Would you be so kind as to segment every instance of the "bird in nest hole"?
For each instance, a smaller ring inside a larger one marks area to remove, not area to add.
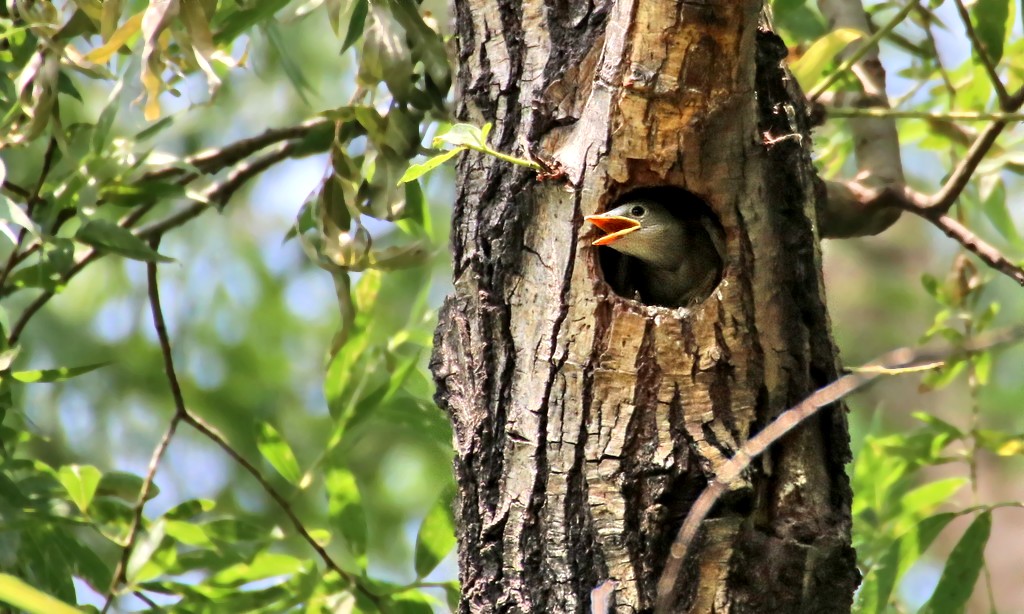
[[[671,307],[690,307],[708,297],[721,279],[723,267],[722,230],[715,220],[702,210],[686,207],[675,213],[662,203],[652,199],[629,199],[605,213],[588,216],[584,219],[606,233],[594,241],[593,245],[611,248],[624,256],[610,272],[606,267],[606,278],[614,290],[622,296],[637,296],[643,303]]]

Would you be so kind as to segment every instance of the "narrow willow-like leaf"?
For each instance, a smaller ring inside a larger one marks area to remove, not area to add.
[[[938,535],[957,515],[953,513],[944,513],[933,516],[922,521],[915,527],[896,540],[877,564],[867,574],[861,587],[855,611],[861,614],[879,614],[886,611],[893,590],[906,571],[918,560]]]
[[[399,181],[399,183],[407,183],[415,180],[441,165],[461,152],[468,148],[464,146],[461,146],[430,158],[423,163],[410,165]]]
[[[10,377],[23,383],[50,383],[62,381],[84,374],[110,364],[109,360],[104,362],[97,363],[76,367],[61,367],[53,369],[37,370],[28,370],[11,372]]]
[[[302,473],[294,453],[288,444],[274,427],[268,423],[262,422],[257,425],[257,445],[259,450],[264,457],[286,480],[293,484],[298,484]]]
[[[128,230],[108,221],[99,219],[91,219],[84,222],[75,235],[75,239],[104,251],[112,252],[134,260],[138,260],[150,262],[173,262],[174,260],[158,253],[154,250],[144,241],[133,234]]]
[[[832,31],[813,43],[801,57],[790,65],[791,70],[801,87],[806,91],[810,90],[824,75],[827,68],[848,45],[864,37],[863,33],[855,29],[843,28]]]
[[[919,614],[951,614],[963,612],[966,604],[972,593],[984,563],[984,553],[991,531],[992,516],[990,510],[979,514],[965,532],[950,554],[936,588],[928,602],[920,609]]]
[[[445,490],[438,498],[425,517],[418,532],[415,549],[415,569],[418,577],[422,578],[429,574],[451,550],[455,544],[454,523],[451,506],[453,493],[449,490]]]
[[[31,614],[78,614],[79,610],[43,592],[38,590],[16,577],[6,574],[0,574],[0,600],[15,608]]]

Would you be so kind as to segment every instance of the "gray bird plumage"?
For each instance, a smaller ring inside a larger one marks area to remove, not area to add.
[[[607,246],[636,261],[629,269],[628,285],[636,290],[644,302],[669,307],[690,306],[706,298],[720,281],[723,266],[721,229],[702,211],[680,211],[678,215],[659,202],[647,199],[636,199],[627,201],[604,214],[587,216],[587,220],[608,234],[596,240],[593,244]]]

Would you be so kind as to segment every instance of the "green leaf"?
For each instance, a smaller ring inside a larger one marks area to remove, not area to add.
[[[17,609],[22,610],[30,614],[78,614],[79,610],[32,587],[16,577],[0,573],[0,600]]]
[[[363,34],[365,27],[365,21],[368,13],[369,5],[369,0],[357,0],[354,6],[344,41],[341,48],[341,52],[345,51],[355,43]]]
[[[928,483],[909,492],[902,497],[901,504],[902,512],[905,516],[929,512],[939,505],[946,502],[968,482],[967,478],[959,477],[953,477]]]
[[[328,514],[332,527],[341,533],[353,554],[360,559],[360,565],[365,565],[365,556],[367,540],[367,530],[365,514],[361,502],[361,497],[355,477],[347,468],[335,467],[326,471],[325,484],[328,496]]]
[[[967,365],[967,361],[961,357],[955,357],[949,359],[943,367],[929,372],[922,378],[922,387],[935,390],[944,388],[952,383],[964,370]]]
[[[275,13],[286,6],[290,0],[261,0],[249,4],[249,8],[232,13],[221,22],[214,37],[214,43],[219,47],[229,43],[255,25],[273,18]]]
[[[791,71],[804,91],[808,91],[822,79],[828,67],[848,45],[865,37],[864,33],[850,28],[842,28],[830,32],[813,43],[801,57],[790,65]]]
[[[357,77],[358,81],[362,86],[371,88],[384,81],[395,99],[401,102],[407,102],[410,98],[410,93],[413,88],[412,74],[413,66],[410,50],[405,42],[405,30],[383,4],[371,3],[369,9],[369,19],[365,32]]]
[[[1021,237],[1016,227],[1016,223],[1009,211],[1007,204],[1007,196],[1004,182],[997,173],[983,178],[981,184],[982,208],[989,221],[1002,236],[1013,244],[1020,245]]]
[[[450,129],[436,136],[433,141],[433,146],[438,149],[442,144],[446,144],[458,147],[469,147],[473,146],[481,148],[487,148],[486,138],[492,128],[492,124],[488,123],[481,128],[470,124],[459,123],[451,126]]]
[[[405,183],[405,219],[398,222],[400,226],[408,221],[418,224],[423,231],[429,238],[433,233],[430,211],[420,185],[418,181],[413,180]],[[407,228],[403,228],[403,231],[409,232]]]
[[[408,590],[388,596],[390,603],[387,611],[397,614],[433,614],[435,610],[432,605],[436,602],[432,597],[418,590]]]
[[[39,262],[31,266],[20,267],[9,277],[8,282],[14,288],[32,287],[50,291],[59,291],[65,283],[64,275],[74,266],[74,242],[69,239],[58,237],[52,237],[42,243],[38,255]]]
[[[156,552],[165,536],[166,523],[163,519],[159,519],[151,525],[147,531],[138,537],[135,547],[132,551],[126,569],[126,577],[130,583],[152,579],[148,577],[141,577],[140,573]]]
[[[20,352],[21,348],[19,345],[0,352],[0,372],[8,370]]]
[[[297,484],[301,478],[302,473],[293,451],[277,430],[270,423],[262,422],[257,425],[257,445],[259,450],[264,457],[286,480],[293,484]]]
[[[176,119],[173,115],[162,117],[162,118],[139,132],[135,136],[135,141],[138,142],[145,140],[156,135],[172,125]]]
[[[864,38],[864,33],[850,28],[842,28],[827,34],[815,41],[800,58],[789,65],[793,75],[804,91],[809,91],[823,77],[830,64],[836,61],[840,54],[849,44]]]
[[[61,367],[53,369],[43,370],[31,370],[10,372],[9,375],[14,379],[23,383],[50,383],[63,381],[92,371],[110,364],[110,361],[106,361],[77,367]]]
[[[461,146],[430,158],[423,163],[410,165],[398,182],[403,183],[411,182],[440,166],[466,149],[466,146]]]
[[[88,465],[67,465],[60,468],[57,473],[57,478],[64,487],[70,498],[84,515],[87,511],[95,494],[102,475],[96,467]]]
[[[998,64],[1003,55],[1005,41],[1007,33],[1007,24],[1010,13],[1010,0],[977,0],[972,7],[971,13],[975,31],[983,46],[985,52],[992,64]]]
[[[106,105],[100,114],[92,133],[91,144],[91,152],[95,155],[99,155],[108,144],[111,130],[121,103],[121,93],[123,84],[123,80],[118,80],[115,85],[109,97]]]
[[[213,580],[216,584],[224,586],[236,586],[258,580],[280,576],[291,575],[301,572],[304,567],[304,561],[295,557],[281,553],[259,552],[251,562],[241,563],[223,569],[214,575]]]
[[[923,614],[939,614],[963,612],[967,602],[973,591],[984,563],[984,551],[990,535],[992,521],[991,512],[986,511],[979,514],[965,532],[950,554],[936,588],[932,596],[919,612]]]
[[[439,497],[427,513],[420,527],[417,537],[415,549],[415,567],[418,578],[422,578],[428,575],[452,549],[456,542],[452,507],[453,490],[447,489]]]
[[[75,239],[103,251],[115,253],[131,259],[152,262],[174,262],[174,260],[158,253],[145,242],[133,234],[128,230],[108,221],[99,219],[86,219],[76,234]]]
[[[360,278],[352,294],[357,312],[368,313],[373,307],[375,303],[381,287],[383,277],[379,271],[371,270],[367,270]]]
[[[97,489],[96,495],[120,499],[133,505],[137,502],[144,483],[144,478],[132,473],[117,471],[113,471],[103,474]],[[161,490],[152,482],[147,493],[147,501],[157,496]]]
[[[938,535],[957,515],[953,513],[943,513],[924,519],[915,527],[894,541],[880,561],[867,574],[858,595],[857,611],[863,614],[878,614],[888,611],[887,606],[893,590],[905,573],[923,554]]]
[[[203,513],[210,511],[215,508],[215,501],[204,499],[193,499],[181,503],[167,511],[163,516],[169,520],[188,520]]]
[[[457,612],[460,600],[460,586],[458,582],[454,581],[445,583],[444,587],[447,605],[452,612]]]

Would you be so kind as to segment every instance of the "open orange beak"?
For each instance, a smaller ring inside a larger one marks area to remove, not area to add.
[[[596,226],[607,234],[595,240],[592,244],[596,246],[608,245],[620,239],[624,236],[639,229],[641,224],[635,220],[619,216],[604,214],[586,216],[584,219]]]

